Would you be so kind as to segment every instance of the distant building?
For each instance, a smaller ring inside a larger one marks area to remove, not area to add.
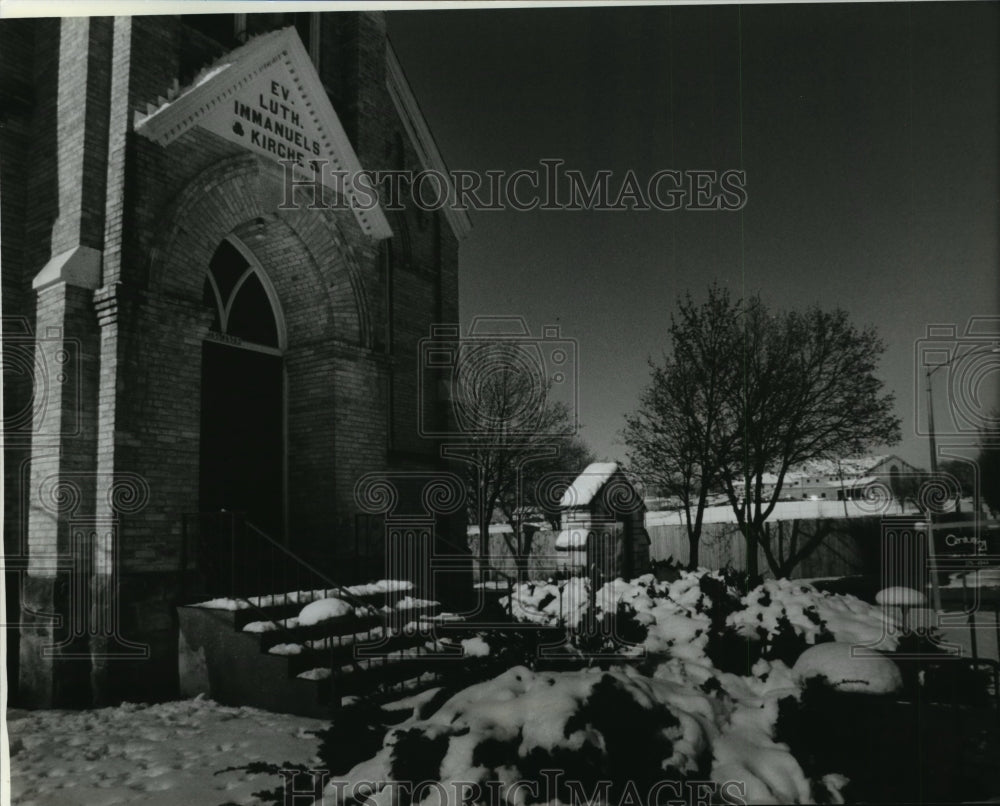
[[[903,479],[912,479],[920,475],[923,471],[893,454],[826,460],[816,460],[791,468],[784,477],[779,500],[852,500],[864,498],[867,490],[876,484],[883,490],[897,491]],[[770,499],[778,481],[776,474],[764,474],[761,495],[763,499]]]

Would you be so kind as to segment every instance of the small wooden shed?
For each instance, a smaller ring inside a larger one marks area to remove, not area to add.
[[[565,557],[565,565],[573,570],[599,574],[603,579],[632,578],[650,571],[650,539],[645,527],[645,506],[641,495],[616,462],[599,462],[590,464],[563,494],[561,502],[561,531],[556,542],[556,550]]]

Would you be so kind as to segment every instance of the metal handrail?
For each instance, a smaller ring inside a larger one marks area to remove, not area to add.
[[[248,520],[242,512],[224,510],[219,512],[187,513],[182,516],[183,545],[181,552],[181,576],[190,572],[188,522],[192,519],[204,520],[210,518],[228,522],[229,531],[228,552],[230,561],[229,598],[242,603],[245,608],[262,617],[258,620],[271,623],[279,636],[294,642],[300,640],[286,623],[269,614],[261,603],[265,596],[270,596],[272,605],[302,604],[301,597],[293,602],[286,584],[280,592],[251,594],[240,591],[237,586],[237,547],[236,530],[238,521],[245,531],[264,544],[268,550],[274,551],[289,565],[293,567],[298,581],[305,574],[310,588],[321,588],[325,595],[336,596],[364,611],[371,610],[368,603],[331,579],[324,573]],[[347,664],[359,668],[357,652],[352,652],[350,660],[337,657],[345,642],[329,640],[324,647],[328,656],[327,665],[335,687],[345,660]],[[341,637],[351,635],[351,645],[356,649],[360,644],[357,638],[370,632],[370,626],[345,632]],[[418,643],[417,656],[423,654]],[[388,666],[388,659],[383,657],[383,665]],[[299,583],[295,590],[304,589]],[[334,693],[334,703],[338,699]]]
[[[351,593],[341,585],[332,581],[329,577],[293,552],[284,545],[268,535],[264,531],[248,520],[244,520],[244,525],[266,541],[273,547],[317,577],[324,583],[324,590],[328,591],[332,590],[339,598],[358,607],[367,607],[363,600]]]

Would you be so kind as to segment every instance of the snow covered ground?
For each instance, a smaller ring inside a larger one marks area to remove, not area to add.
[[[852,596],[821,592],[806,581],[770,580],[742,597],[721,573],[699,569],[666,583],[649,576],[606,583],[591,600],[585,579],[516,585],[510,598],[513,615],[523,622],[583,626],[591,606],[604,615],[626,612],[646,637],[624,647],[624,655],[646,654],[643,664],[548,672],[514,666],[493,679],[467,687],[429,710],[414,699],[412,715],[387,733],[381,750],[337,780],[371,788],[374,805],[393,806],[394,785],[412,781],[440,782],[445,789],[461,782],[483,787],[493,780],[508,788],[538,780],[538,768],[562,769],[589,792],[595,780],[629,765],[624,777],[706,780],[719,788],[738,783],[740,797],[751,803],[841,802],[849,780],[838,771],[811,777],[776,731],[780,700],[800,698],[807,682],[816,678],[843,692],[892,693],[900,687],[900,672],[893,660],[876,654],[856,658],[851,646],[895,650],[901,617],[896,608],[869,605]],[[10,802],[23,806],[142,804],[254,804],[254,792],[274,789],[281,781],[277,776],[225,769],[260,762],[317,765],[321,721],[224,706],[198,699],[150,706],[132,705],[89,711],[15,711],[8,714],[13,776]],[[799,641],[794,655],[771,655],[738,672],[708,645],[720,628],[747,642],[771,645]],[[340,617],[350,606],[317,592],[301,593],[299,602],[322,617]],[[488,656],[498,649],[478,636],[461,641],[465,656]],[[344,792],[330,784],[325,806],[342,806]],[[420,806],[437,806],[436,789],[413,799]],[[281,655],[301,651],[300,645],[280,645]],[[565,802],[558,793],[546,802]],[[911,627],[919,614],[909,612]]]
[[[146,806],[219,806],[224,803],[255,804],[253,792],[273,789],[282,782],[279,776],[220,770],[253,762],[313,764],[319,743],[312,731],[328,727],[324,721],[273,713],[245,707],[225,707],[203,698],[151,705],[125,704],[119,707],[82,711],[9,711],[7,723],[11,750],[11,803],[20,806],[105,806],[142,803]]]

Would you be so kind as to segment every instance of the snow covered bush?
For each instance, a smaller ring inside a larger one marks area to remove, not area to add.
[[[809,646],[828,641],[840,641],[880,649],[896,649],[897,640],[888,629],[891,617],[881,608],[868,604],[853,596],[821,592],[810,584],[799,581],[781,579],[766,581],[748,593],[741,601],[741,608],[727,618],[727,623],[743,637],[761,642],[763,656],[772,659],[779,658],[790,664]]]
[[[443,783],[446,792],[459,781],[476,787],[465,795],[474,803],[491,803],[490,781],[508,788],[519,782],[527,802],[572,802],[604,781],[609,782],[609,802],[619,802],[627,786],[644,793],[656,782],[706,774],[710,762],[712,707],[707,696],[683,689],[672,682],[652,680],[627,670],[538,673],[517,666],[494,679],[458,692],[430,716],[408,722],[388,734],[381,752],[349,773],[346,779],[379,782],[376,787],[386,794],[376,800],[403,804],[438,801],[436,791],[408,792],[404,785],[430,781]],[[560,770],[558,781],[545,771]]]
[[[883,649],[894,649],[897,641],[887,630],[889,616],[881,609],[852,596],[821,592],[808,583],[785,580],[769,580],[741,596],[738,574],[700,569],[693,571],[680,570],[672,581],[659,581],[651,574],[629,581],[618,579],[605,583],[591,599],[588,579],[579,577],[560,582],[526,583],[515,587],[510,598],[502,600],[517,620],[540,624],[565,625],[571,633],[604,624],[601,634],[608,635],[607,618],[614,616],[613,641],[587,641],[583,635],[574,643],[591,651],[597,646],[608,652],[634,651],[697,658],[705,657],[720,670],[746,675],[758,659],[781,660],[790,667],[801,653],[814,644],[837,640]]]
[[[585,578],[518,584],[504,604],[531,628],[482,632],[479,637],[490,649],[488,668],[499,675],[492,680],[468,679],[432,696],[419,710],[387,733],[377,754],[348,771],[346,780],[374,782],[371,790],[353,794],[353,800],[371,799],[376,806],[433,806],[440,802],[499,805],[510,795],[513,806],[591,799],[598,782],[607,780],[611,789],[601,796],[606,804],[630,799],[630,785],[641,803],[645,787],[661,781],[707,780],[719,785],[736,781],[748,803],[841,802],[853,774],[854,757],[842,756],[845,767],[812,757],[811,711],[802,709],[803,690],[815,687],[818,671],[831,671],[830,655],[854,644],[893,648],[895,639],[886,632],[882,610],[852,596],[827,593],[801,582],[769,581],[746,593],[733,575],[717,571],[677,569],[664,580],[651,574],[629,581],[616,578],[592,593]],[[538,633],[535,624],[567,629],[561,660],[538,653],[553,637]],[[899,687],[898,670],[889,661],[867,676],[882,681],[872,689],[885,693]],[[445,788],[408,793],[398,784],[424,780]],[[840,677],[827,681],[849,692],[858,674]],[[511,789],[518,780],[529,787],[513,794],[488,790],[493,784]],[[352,799],[328,790],[330,804]],[[474,787],[473,791],[453,792],[458,782]],[[888,695],[868,693],[866,697],[882,702]]]
[[[327,789],[327,805],[369,800],[382,806],[436,806],[441,802],[490,805],[581,802],[582,797],[608,804],[645,803],[647,793],[663,782],[711,781],[717,787],[734,785],[748,803],[791,803],[833,800],[846,780],[835,771],[811,778],[776,732],[780,702],[794,703],[801,692],[796,678],[783,663],[760,661],[747,678],[722,672],[697,662],[675,658],[661,665],[651,678],[629,667],[561,672],[533,672],[523,667],[511,668],[497,677],[442,697],[435,695],[396,728],[390,729],[379,752],[341,777],[349,786]],[[412,792],[404,785],[431,781]]]

